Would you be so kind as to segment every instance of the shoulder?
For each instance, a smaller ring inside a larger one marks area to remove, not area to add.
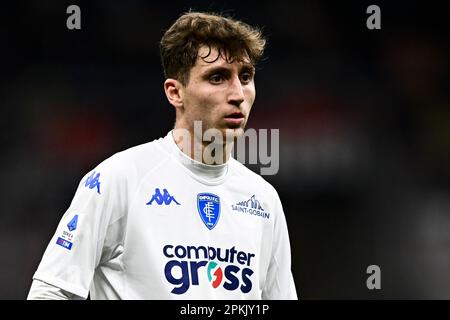
[[[87,176],[91,175],[93,171],[106,177],[104,179],[113,180],[110,182],[123,182],[124,178],[128,180],[141,177],[147,172],[158,167],[166,161],[169,156],[162,143],[163,138],[160,138],[140,145],[134,146],[118,152],[112,155],[101,162],[90,171]]]
[[[164,161],[168,157],[168,153],[164,147],[163,138],[159,138],[149,142],[134,146],[116,153],[109,158],[104,161],[112,163],[116,163],[117,165],[122,164],[129,164],[133,163],[138,166],[144,163],[148,167],[159,162]]]

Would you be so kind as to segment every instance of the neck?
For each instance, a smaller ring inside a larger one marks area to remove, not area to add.
[[[201,136],[198,136],[197,132],[183,128],[175,126],[173,133],[174,141],[182,152],[192,159],[199,162],[210,165],[220,165],[225,163],[229,160],[234,143],[234,140],[228,141],[222,137],[218,139],[214,138],[209,141],[204,141],[202,132]]]

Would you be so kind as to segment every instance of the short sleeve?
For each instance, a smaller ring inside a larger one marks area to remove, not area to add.
[[[126,178],[122,173],[120,162],[113,156],[103,162],[83,177],[77,189],[74,197],[69,207],[61,219],[54,234],[47,247],[33,279],[40,280],[82,297],[87,298],[95,270],[101,259],[109,224],[115,221],[125,214],[126,210],[127,194]],[[108,242],[113,243],[110,239],[114,239],[114,235],[108,235]]]

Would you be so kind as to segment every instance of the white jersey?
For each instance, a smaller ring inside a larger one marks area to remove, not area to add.
[[[166,137],[118,153],[104,161],[82,179],[70,206],[62,218],[33,278],[42,281],[83,298],[106,299],[297,299],[291,268],[290,247],[287,226],[281,203],[275,189],[262,178],[232,158],[225,165],[211,166],[197,162],[187,157],[176,145],[170,132]]]

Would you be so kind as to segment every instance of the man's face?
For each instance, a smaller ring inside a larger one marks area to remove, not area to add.
[[[182,89],[182,93],[181,98],[183,102],[182,125],[187,129],[193,133],[194,121],[202,120],[202,125],[203,131],[213,128],[220,130],[224,138],[237,137],[243,134],[251,108],[255,99],[254,68],[250,63],[248,59],[241,62],[234,61],[231,63],[227,62],[223,54],[219,58],[217,49],[211,47],[211,53],[208,47],[204,46],[200,48],[196,63],[191,69],[188,82]]]

